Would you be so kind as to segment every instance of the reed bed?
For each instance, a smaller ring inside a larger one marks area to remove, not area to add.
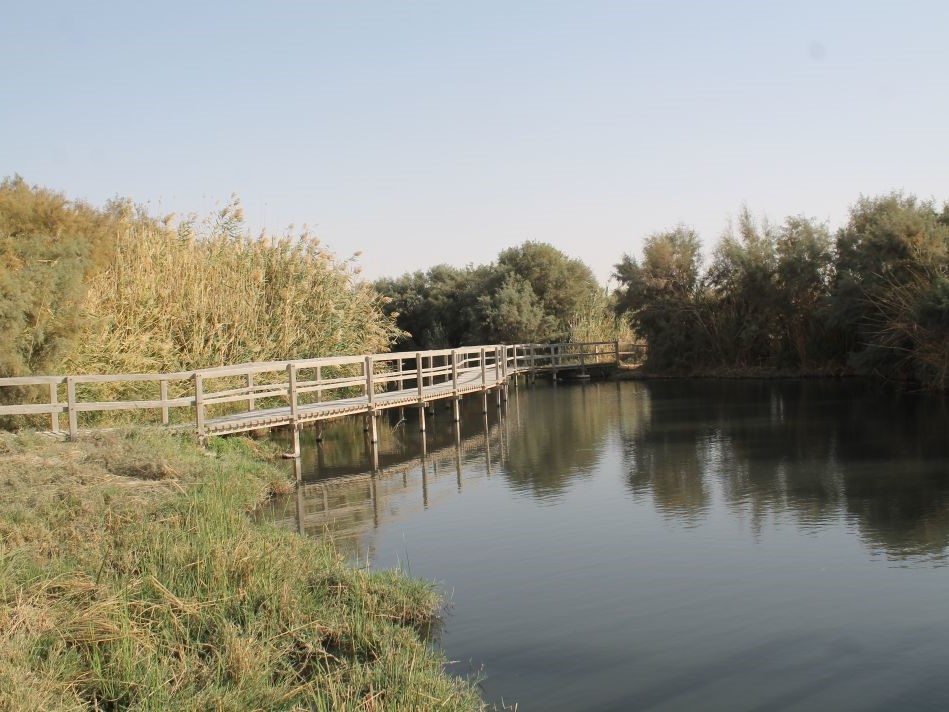
[[[385,351],[399,333],[392,320],[381,313],[381,297],[359,275],[350,260],[340,260],[321,246],[320,241],[307,231],[294,236],[252,238],[242,231],[239,204],[235,201],[200,227],[188,221],[174,230],[149,221],[133,220],[117,235],[113,261],[92,279],[81,309],[90,328],[86,336],[66,361],[66,369],[76,373],[123,373],[177,371],[228,364]]]

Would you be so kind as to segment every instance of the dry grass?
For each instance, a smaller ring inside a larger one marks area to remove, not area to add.
[[[326,709],[341,710],[478,709],[482,706],[473,687],[443,674],[442,661],[421,639],[417,628],[429,624],[439,603],[431,587],[393,572],[371,573],[346,567],[329,545],[251,522],[244,513],[286,476],[267,461],[268,447],[237,438],[213,441],[209,452],[160,431],[114,432],[72,444],[29,435],[0,436],[0,710],[67,710]]]

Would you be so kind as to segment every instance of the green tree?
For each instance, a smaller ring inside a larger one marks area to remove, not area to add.
[[[571,258],[549,244],[529,241],[519,246],[502,251],[497,258],[497,267],[505,273],[514,273],[529,285],[544,313],[549,319],[547,325],[551,329],[545,333],[541,331],[534,340],[547,341],[567,337],[571,315],[599,288],[596,279],[591,269],[579,259]]]
[[[710,341],[704,299],[700,281],[701,245],[697,234],[690,228],[679,226],[673,230],[654,234],[645,240],[640,261],[626,254],[616,266],[615,276],[620,284],[617,294],[617,311],[628,315],[636,331],[646,339],[649,349],[648,363],[652,367],[663,369],[683,369],[693,367],[706,356]]]
[[[848,224],[837,233],[837,266],[832,299],[832,320],[843,336],[842,349],[848,354],[850,364],[858,370],[902,378],[919,378],[917,355],[926,347],[912,334],[922,318],[937,327],[941,320],[923,316],[941,304],[941,278],[945,275],[949,258],[949,227],[946,207],[939,213],[933,203],[897,193],[873,198],[861,198],[852,208]],[[939,344],[941,337],[938,330],[924,337],[926,343]]]
[[[777,259],[774,232],[765,220],[759,228],[747,207],[743,208],[739,215],[738,234],[726,233],[716,249],[706,277],[714,305],[713,312],[715,341],[720,358],[728,364],[742,367],[763,365],[770,362],[774,349],[772,343],[778,330]]]
[[[778,359],[783,363],[805,368],[816,360],[826,361],[834,357],[833,346],[828,343],[827,302],[834,273],[834,260],[833,243],[826,226],[803,216],[787,217],[777,233],[775,246],[777,255],[776,276],[779,330],[778,337],[780,341]]]
[[[552,315],[545,313],[544,307],[528,281],[519,275],[510,272],[504,278],[499,288],[491,294],[484,295],[480,298],[479,309],[489,341],[496,341],[510,343],[546,341],[558,333],[558,324]]]
[[[550,342],[565,338],[569,332],[571,320],[599,289],[591,270],[579,260],[570,258],[552,246],[543,243],[528,242],[501,252],[496,262],[476,267],[469,266],[462,269],[441,265],[424,272],[409,273],[397,278],[380,279],[375,284],[378,291],[388,299],[387,313],[397,315],[398,327],[409,335],[400,345],[402,349],[447,347],[506,341]]]

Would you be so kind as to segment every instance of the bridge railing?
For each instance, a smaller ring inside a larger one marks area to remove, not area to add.
[[[492,345],[436,350],[251,363],[161,374],[113,374],[0,378],[0,391],[14,389],[19,402],[0,406],[0,416],[49,416],[49,431],[61,433],[63,415],[71,438],[78,434],[81,417],[95,419],[110,411],[145,411],[145,419],[170,426],[193,427],[201,435],[209,418],[227,414],[290,406],[291,412],[315,403],[361,398],[371,407],[377,393],[415,389],[419,401],[425,400],[425,388],[454,383],[454,393],[463,384],[487,388],[521,372],[621,362],[624,354],[618,341],[581,343]]]

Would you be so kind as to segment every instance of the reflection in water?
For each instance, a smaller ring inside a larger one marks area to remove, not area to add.
[[[661,382],[646,384],[649,407],[648,426],[635,432],[623,428],[623,445],[629,488],[635,495],[652,497],[658,510],[691,524],[703,520],[710,508],[713,488],[732,511],[747,516],[757,532],[766,518],[789,514],[803,528],[842,518],[856,521],[867,543],[893,556],[943,553],[949,540],[949,519],[946,508],[949,497],[949,444],[945,403],[941,399],[886,393],[860,382],[807,381],[803,382],[747,381]]]
[[[502,409],[492,401],[485,416],[480,397],[465,402],[460,425],[440,406],[420,434],[414,409],[380,418],[375,454],[356,418],[326,427],[323,442],[305,432],[299,469],[304,483],[293,496],[270,502],[258,515],[313,537],[328,532],[347,556],[381,566],[401,565],[418,577],[439,580],[455,604],[437,637],[461,675],[484,670],[487,701],[514,700],[526,709],[656,709],[944,709],[949,690],[942,663],[949,640],[949,417],[945,399],[889,392],[858,381],[707,381],[634,382],[513,388]]]
[[[430,478],[452,469],[458,494],[463,492],[466,479],[491,476],[494,449],[509,488],[555,504],[569,487],[594,475],[612,432],[618,434],[627,485],[635,501],[650,500],[657,511],[687,526],[698,526],[719,503],[748,523],[755,534],[774,518],[789,517],[804,530],[840,519],[857,524],[865,543],[887,555],[943,555],[949,542],[949,426],[944,400],[881,391],[861,382],[811,381],[707,381],[636,382],[553,388],[513,389],[503,417],[493,407],[483,415],[477,398],[463,404],[463,421],[455,426],[441,409],[434,409],[424,438],[416,421],[400,412],[381,418],[379,448],[374,450],[357,418],[327,427],[322,443],[314,433],[303,433],[303,457],[295,463],[305,481],[291,508],[282,499],[270,503],[271,515],[288,527],[292,517],[305,523],[292,526],[313,535],[329,529],[345,549],[357,550],[383,518],[405,514],[405,504],[385,506],[393,496],[419,488],[422,508],[430,507]],[[466,473],[465,464],[478,460],[484,465]]]

